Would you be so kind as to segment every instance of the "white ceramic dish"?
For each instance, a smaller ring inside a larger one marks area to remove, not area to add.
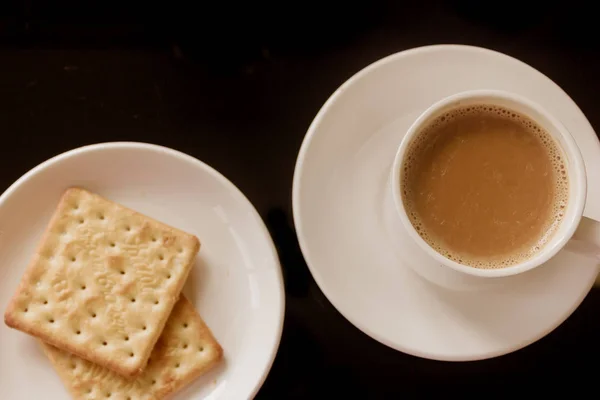
[[[521,62],[505,55],[484,49],[465,46],[443,45],[415,49],[390,56],[369,66],[352,77],[335,92],[319,112],[309,129],[299,154],[294,177],[293,197],[294,219],[301,248],[315,280],[331,302],[350,322],[375,339],[397,350],[426,358],[457,361],[489,358],[517,350],[543,337],[565,320],[582,301],[594,283],[597,273],[596,260],[563,251],[541,267],[516,276],[492,279],[469,276],[441,266],[412,240],[398,219],[389,188],[390,173],[396,150],[409,127],[426,108],[447,96],[468,90],[493,89],[516,93],[538,103],[564,123],[575,138],[587,168],[588,188],[585,215],[597,220],[600,215],[600,144],[590,124],[574,102],[555,84],[541,73]]]
[[[72,185],[85,187],[110,199],[198,236],[203,245],[183,292],[195,305],[224,349],[225,360],[219,367],[199,379],[178,395],[175,399],[244,399],[253,397],[266,377],[276,354],[282,332],[284,309],[284,289],[278,257],[268,232],[255,209],[237,188],[219,173],[205,164],[185,154],[159,146],[137,143],[107,143],[79,148],[60,155],[38,166],[19,179],[0,198],[0,306],[4,309],[15,289],[35,247],[63,190]],[[34,338],[0,324],[0,387],[2,398],[19,399],[65,399],[68,394]]]

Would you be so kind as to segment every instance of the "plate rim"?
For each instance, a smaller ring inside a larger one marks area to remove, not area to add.
[[[322,277],[318,272],[317,268],[313,267],[312,257],[302,231],[302,221],[300,209],[301,176],[303,171],[304,161],[310,146],[317,131],[317,127],[333,104],[340,98],[347,88],[373,71],[384,65],[409,57],[416,54],[448,50],[469,51],[475,53],[487,54],[507,59],[523,67],[539,74],[547,83],[560,91],[570,100],[589,127],[594,132],[593,128],[576,102],[557,84],[542,72],[515,57],[490,49],[476,46],[457,44],[437,44],[411,48],[388,55],[369,64],[358,71],[345,81],[332,93],[321,107],[310,124],[301,145],[294,168],[292,188],[292,208],[294,224],[300,248],[313,278],[322,292],[335,309],[349,322],[360,331],[378,342],[394,350],[413,356],[436,361],[461,362],[485,360],[516,352],[536,342],[549,334],[566,321],[581,304],[594,285],[595,279],[591,280],[586,290],[582,292],[571,310],[561,319],[538,336],[525,342],[521,342],[518,346],[508,351],[496,351],[480,355],[458,356],[441,356],[431,353],[407,348],[383,337],[373,331],[367,326],[342,310],[331,297]],[[600,141],[596,140],[596,145],[600,152]]]
[[[36,165],[21,176],[8,187],[0,196],[0,208],[4,207],[7,200],[19,187],[36,175],[50,167],[72,157],[95,151],[118,149],[131,150],[147,150],[164,153],[208,172],[211,176],[222,184],[250,207],[252,214],[264,236],[267,240],[272,259],[275,264],[275,270],[279,300],[276,305],[279,309],[273,346],[268,355],[268,361],[258,379],[248,394],[250,399],[255,397],[268,377],[278,352],[283,332],[285,312],[285,289],[281,265],[278,253],[272,238],[262,218],[253,204],[238,187],[217,170],[204,162],[181,151],[164,146],[145,142],[125,141],[116,141],[114,142],[103,142],[85,145],[58,154]]]

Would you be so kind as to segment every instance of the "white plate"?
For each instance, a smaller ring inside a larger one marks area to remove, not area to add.
[[[209,166],[185,154],[159,146],[135,143],[109,143],[80,148],[60,155],[36,167],[21,178],[0,197],[0,303],[3,312],[16,287],[47,222],[63,191],[70,186],[81,186],[129,207],[198,236],[203,245],[183,292],[193,302],[224,349],[225,360],[219,367],[192,383],[176,399],[244,399],[253,397],[266,377],[277,351],[282,331],[284,310],[284,292],[280,267],[273,243],[261,219],[251,204],[233,184]],[[64,399],[70,397],[34,338],[0,324],[0,397],[8,399]]]
[[[421,357],[443,360],[471,360],[489,358],[517,350],[543,337],[565,320],[581,302],[590,289],[597,274],[595,261],[563,251],[547,264],[524,275],[491,281],[480,278],[467,278],[457,272],[442,270],[413,243],[404,230],[393,208],[389,185],[390,170],[397,147],[409,126],[429,105],[451,94],[472,89],[499,89],[517,93],[536,101],[553,113],[570,129],[582,151],[588,172],[587,216],[598,219],[600,215],[600,145],[591,126],[574,102],[552,81],[526,64],[505,55],[484,49],[465,46],[444,45],[418,48],[390,56],[371,65],[352,77],[337,90],[320,110],[309,129],[297,160],[293,189],[294,220],[301,248],[316,282],[331,302],[350,322],[375,339],[395,349]]]

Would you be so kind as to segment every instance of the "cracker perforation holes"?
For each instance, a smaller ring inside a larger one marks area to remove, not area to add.
[[[199,347],[199,352],[203,352],[204,351],[204,347],[202,346]]]
[[[187,349],[188,348],[188,344],[183,344],[183,349]]]
[[[24,309],[24,312],[28,312],[28,308],[26,306]]]
[[[132,352],[130,352],[129,355],[130,357],[134,357],[134,353]]]
[[[70,259],[71,262],[75,262],[76,261],[76,257],[75,256],[71,256]]]
[[[159,300],[155,300],[154,303],[156,305],[160,304],[159,303]]]
[[[109,247],[114,247],[112,248],[116,247],[116,243],[111,241],[109,245],[111,246]]]
[[[102,344],[103,346],[107,346],[107,342],[105,341],[103,341]]]
[[[146,328],[148,327],[144,325],[142,328],[144,330],[148,329]]]
[[[45,299],[43,302],[44,305],[47,305],[48,303],[47,299],[46,301]]]
[[[188,324],[187,323],[183,323],[183,327],[186,328],[188,327]]]
[[[99,215],[98,213],[98,217],[100,220],[104,220],[105,218],[104,214],[100,213]]]
[[[121,275],[124,275],[125,273],[125,271],[123,270],[121,270],[119,271]]]
[[[126,227],[125,225],[125,230],[127,231],[131,231],[131,226],[127,225]]]
[[[75,363],[71,363],[70,367],[72,368],[70,369],[75,369],[76,368],[76,364]]]
[[[151,383],[152,383],[152,385],[156,384],[156,380],[154,378]]]
[[[161,254],[158,256],[159,260],[163,261],[164,260],[164,256],[165,255]]]
[[[78,220],[79,224],[83,224],[84,223],[84,219],[82,218],[81,218]]]
[[[50,323],[54,323],[56,321],[52,318],[51,318],[47,321]]]
[[[136,299],[135,298],[131,298],[131,302],[134,303],[136,302]]]
[[[81,285],[81,290],[85,290],[86,289],[86,285]]]
[[[171,274],[168,274],[167,277],[167,279],[170,279],[171,278]]]
[[[112,396],[112,393],[108,392],[107,394],[106,392],[106,397],[108,398]]]
[[[125,341],[129,341],[129,336],[125,336],[124,339]]]
[[[94,312],[91,313],[92,318],[96,318],[97,314]]]
[[[80,335],[81,333],[80,329],[79,331],[78,329],[76,332],[77,335]]]
[[[175,366],[175,368],[179,368],[180,367],[180,363],[176,363]]]
[[[156,242],[157,240],[158,239],[154,236],[152,236],[151,240],[153,241],[151,242]]]

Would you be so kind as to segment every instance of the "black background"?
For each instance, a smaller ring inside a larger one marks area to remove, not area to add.
[[[291,219],[291,184],[296,156],[309,123],[329,95],[352,74],[383,56],[416,46],[444,43],[470,44],[494,49],[523,60],[553,79],[576,101],[597,131],[600,127],[598,104],[600,59],[595,9],[581,1],[547,2],[534,6],[525,1],[424,1],[351,3],[306,1],[217,4],[99,0],[81,1],[1,1],[0,5],[0,187],[5,188],[30,168],[59,153],[88,143],[121,140],[152,142],[177,149],[203,160],[223,173],[249,197],[267,224],[278,247],[286,280],[286,319],[280,350],[258,399],[290,399],[346,397],[381,398],[446,396],[493,397],[522,394],[525,385],[529,394],[554,391],[560,386],[595,389],[600,351],[600,291],[593,291],[570,319],[546,338],[514,354],[481,362],[447,363],[418,359],[387,348],[358,331],[333,308],[312,280],[297,246]]]

